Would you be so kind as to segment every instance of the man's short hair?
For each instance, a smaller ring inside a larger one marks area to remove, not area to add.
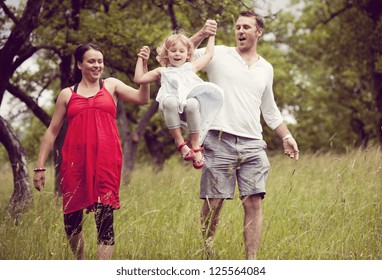
[[[256,11],[250,10],[245,10],[240,12],[239,17],[241,16],[246,17],[254,17],[256,21],[258,27],[262,29],[264,29],[264,22],[263,17],[255,12]]]

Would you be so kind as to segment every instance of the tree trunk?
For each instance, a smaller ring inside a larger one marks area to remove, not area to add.
[[[1,105],[6,88],[15,70],[15,66],[20,64],[21,57],[26,58],[22,55],[24,46],[24,52],[30,40],[30,34],[38,25],[40,11],[43,4],[43,0],[30,0],[26,2],[26,7],[20,19],[14,18],[15,22],[15,26],[9,36],[6,42],[0,50],[0,105]],[[33,201],[31,189],[29,182],[29,177],[25,157],[25,152],[12,129],[1,116],[0,118],[0,140],[7,150],[13,173],[14,179],[14,192],[10,201],[10,210],[12,215],[16,217],[24,211]],[[2,3],[3,10],[8,8]],[[28,57],[32,54],[28,51]],[[11,13],[8,14],[12,17]]]
[[[3,96],[10,78],[11,78],[15,69],[13,66],[17,59],[20,54],[22,47],[25,43],[29,41],[29,37],[32,32],[38,25],[38,20],[39,14],[44,0],[29,0],[26,5],[26,7],[21,18],[17,22],[9,37],[2,49],[0,49],[0,105],[2,102]]]
[[[358,135],[358,138],[356,142],[354,143],[356,147],[360,147],[364,149],[367,148],[369,140],[369,135],[366,133],[365,128],[365,124],[360,120],[356,118],[352,118],[350,122],[352,130]]]
[[[376,61],[380,58],[382,54],[380,44],[371,46],[373,51],[373,60],[371,66],[371,70],[376,101],[376,105],[379,118],[378,119],[377,128],[379,139],[379,144],[382,148],[382,74],[375,69]],[[375,34],[379,34],[380,30],[380,25],[382,14],[382,6],[379,0],[371,0],[366,2],[365,9],[367,13],[373,22],[373,26]]]
[[[374,75],[374,88],[376,91],[376,99],[377,109],[379,116],[378,124],[379,140],[379,144],[381,148],[382,146],[382,74],[377,72],[375,72]]]
[[[124,106],[123,102],[118,102],[117,109],[117,123],[121,140],[123,154],[122,173],[122,182],[125,183],[129,182],[131,173],[133,169],[136,157],[137,151],[137,139],[130,134],[129,127],[129,122],[126,115],[126,110]]]
[[[153,102],[147,110],[143,115],[138,124],[137,128],[135,132],[131,132],[129,129],[129,123],[126,112],[125,108],[122,102],[118,102],[117,120],[122,144],[123,154],[123,169],[122,182],[129,182],[131,174],[134,168],[137,156],[138,150],[138,145],[139,141],[145,133],[148,125],[153,115],[157,112],[158,106],[158,102]],[[150,143],[150,147],[159,144],[157,143]],[[164,161],[158,165],[163,165]]]
[[[156,170],[162,170],[165,160],[165,156],[164,149],[166,143],[161,142],[159,139],[162,135],[163,131],[154,134],[150,132],[147,128],[153,115],[157,112],[159,106],[159,102],[153,102],[149,108],[145,113],[142,118],[139,124],[137,129],[137,133],[140,138],[143,134],[146,144],[146,146],[151,156],[153,165]],[[163,138],[166,139],[166,137]]]
[[[152,163],[156,171],[162,170],[164,165],[165,159],[165,143],[161,142],[158,138],[161,138],[161,133],[152,133],[148,130],[144,133],[144,137],[146,144],[147,148],[150,154],[152,159]]]
[[[29,178],[26,160],[25,157],[25,152],[19,141],[17,137],[6,121],[0,116],[0,140],[7,150],[12,169],[14,180],[14,191],[12,196],[10,200],[10,211],[13,217],[17,218],[19,214],[23,213],[31,204],[33,199]]]

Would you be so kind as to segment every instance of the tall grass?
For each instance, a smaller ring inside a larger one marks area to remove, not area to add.
[[[324,260],[329,259],[341,260],[382,259],[382,152],[376,149],[353,151],[345,155],[323,154],[302,155],[300,160],[296,162],[281,156],[270,157],[272,167],[267,186],[267,194],[263,204],[264,217],[262,241],[258,259]],[[149,166],[142,165],[136,168],[130,182],[121,186],[121,209],[115,212],[115,222],[116,242],[114,259],[154,260],[161,259],[204,259],[202,238],[200,230],[199,211],[202,203],[198,197],[199,189],[200,170],[194,170],[190,164],[185,164],[177,159],[173,158],[166,163],[164,170],[155,173]],[[41,193],[34,191],[34,205],[16,222],[8,214],[6,206],[12,193],[12,175],[9,167],[2,167],[0,175],[0,202],[2,206],[0,210],[0,259],[73,259],[65,236],[61,211],[61,199],[54,196],[52,188],[53,172],[49,172],[49,180],[45,191]],[[237,192],[233,200],[225,202],[221,215],[221,219],[215,239],[215,259],[244,259],[243,237],[242,233],[243,211]],[[87,259],[96,259],[96,232],[93,214],[85,215],[86,255]]]

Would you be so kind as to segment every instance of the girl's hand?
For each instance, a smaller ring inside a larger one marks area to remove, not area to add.
[[[147,61],[149,59],[150,53],[150,48],[147,46],[143,46],[140,50],[138,54],[138,57],[144,59],[142,60]]]
[[[217,22],[214,20],[208,19],[205,23],[202,29],[202,34],[205,36],[203,37],[215,36],[217,31]]]

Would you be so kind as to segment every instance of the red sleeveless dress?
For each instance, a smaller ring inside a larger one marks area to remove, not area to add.
[[[117,109],[111,94],[107,91],[102,83],[101,89],[95,96],[88,98],[77,94],[71,87],[72,93],[67,106],[67,111],[68,127],[62,150],[62,165],[60,175],[60,183],[62,191],[63,201],[63,213],[69,213],[86,208],[92,210],[94,203],[98,202],[109,205],[116,209],[120,208],[119,190],[121,177],[122,159],[122,152],[119,134],[116,123],[116,115]]]

